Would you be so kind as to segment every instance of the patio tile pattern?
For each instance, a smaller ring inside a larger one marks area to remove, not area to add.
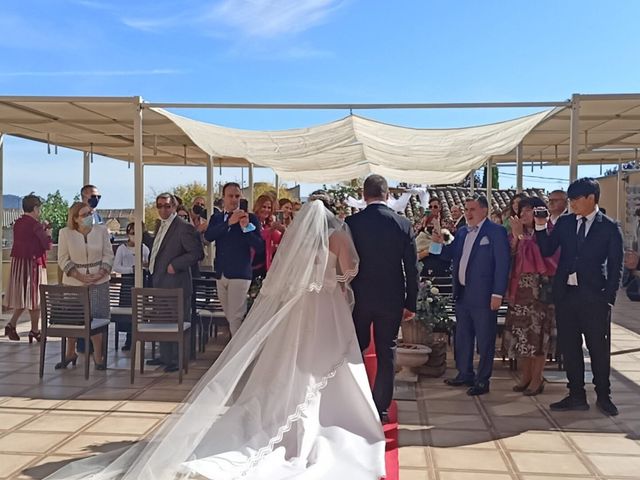
[[[564,374],[551,362],[547,367],[548,385],[543,395],[527,398],[510,390],[517,377],[500,359],[496,361],[491,393],[482,397],[469,398],[462,388],[448,388],[440,379],[422,379],[415,388],[405,386],[398,400],[400,480],[547,480],[562,479],[619,480],[640,478],[640,321],[640,308],[621,297],[614,311],[612,331],[612,396],[622,412],[618,418],[606,418],[596,410],[592,385],[587,386],[591,411],[562,413],[550,412],[548,406],[566,394]],[[137,374],[134,386],[129,383],[128,354],[109,350],[109,369],[104,372],[91,369],[90,380],[84,380],[82,357],[76,367],[57,371],[52,368],[59,358],[59,342],[49,342],[44,380],[38,380],[38,345],[0,339],[0,479],[41,479],[70,461],[128,445],[150,434],[181,402],[222,350],[227,337],[223,336],[208,345],[206,353],[193,363],[182,385],[178,385],[177,376],[147,367],[144,375]],[[29,324],[20,322],[18,332],[27,333]],[[3,314],[1,327],[8,318]]]

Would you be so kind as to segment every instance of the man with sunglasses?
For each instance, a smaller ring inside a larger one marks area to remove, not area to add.
[[[153,288],[181,288],[183,292],[184,318],[186,322],[190,318],[192,287],[192,279],[191,268],[204,257],[202,245],[192,225],[176,218],[177,201],[174,196],[168,193],[162,193],[156,197],[156,207],[161,221],[155,236],[149,261],[149,270],[151,274]],[[176,344],[160,342],[160,357],[146,362],[151,365],[164,365],[166,372],[178,371],[177,363],[178,355]]]
[[[91,207],[93,211],[92,215],[94,219],[94,224],[103,224],[104,222],[101,216],[98,214],[96,209],[99,203],[101,196],[98,189],[95,185],[88,184],[83,186],[80,192],[82,202]]]

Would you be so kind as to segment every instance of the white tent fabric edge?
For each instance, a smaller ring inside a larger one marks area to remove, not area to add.
[[[456,183],[464,179],[471,171],[482,167],[491,156],[505,154],[513,150],[531,130],[554,114],[556,110],[548,110],[511,120],[473,127],[449,129],[418,129],[386,124],[355,115],[324,124],[307,128],[277,131],[255,131],[227,128],[187,118],[159,108],[152,108],[155,112],[168,118],[177,126],[203,151],[215,158],[243,158],[257,166],[270,168],[284,180],[311,183],[333,182],[377,173],[394,180],[433,184]]]

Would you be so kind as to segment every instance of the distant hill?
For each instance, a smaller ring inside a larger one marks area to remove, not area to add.
[[[4,209],[18,209],[22,208],[22,197],[14,195],[6,194],[8,195],[3,195],[3,205]]]

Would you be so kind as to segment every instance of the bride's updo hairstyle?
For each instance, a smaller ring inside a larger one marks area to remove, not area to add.
[[[324,190],[319,190],[312,192],[308,198],[309,203],[314,200],[319,200],[323,203],[325,207],[335,215],[337,212],[335,205],[334,199]]]

